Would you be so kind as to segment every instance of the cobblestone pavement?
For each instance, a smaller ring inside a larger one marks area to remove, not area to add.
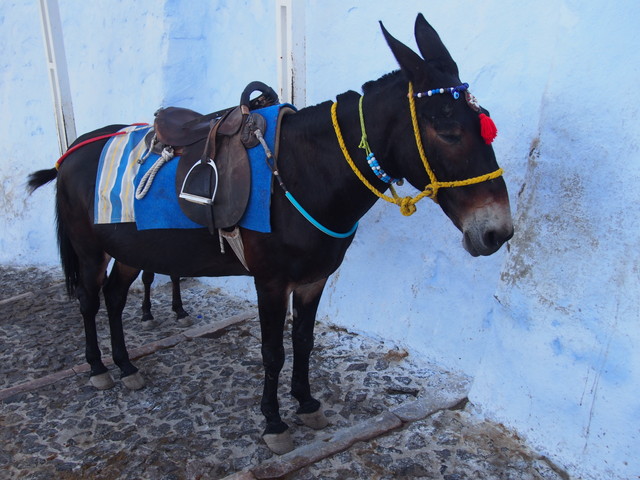
[[[98,391],[89,386],[83,358],[84,340],[81,317],[75,301],[68,301],[58,270],[0,267],[0,478],[14,479],[210,479],[220,478],[361,479],[530,479],[567,480],[569,475],[527,448],[517,437],[500,426],[483,420],[464,399],[469,380],[416,360],[398,347],[323,323],[317,326],[316,349],[312,359],[312,387],[325,407],[330,426],[319,432],[308,429],[295,417],[295,405],[286,388],[290,374],[290,350],[282,377],[281,404],[284,419],[290,424],[296,450],[282,457],[274,456],[261,441],[263,419],[259,409],[262,381],[259,333],[255,304],[225,295],[195,280],[183,280],[183,299],[194,326],[180,326],[174,319],[169,284],[153,289],[155,324],[151,330],[140,322],[141,291],[132,290],[124,316],[129,349],[140,356],[135,362],[148,381],[144,389],[130,392],[118,381],[112,390]],[[101,346],[105,355],[109,352],[106,316],[102,311],[99,318]],[[429,403],[435,412],[411,414]]]

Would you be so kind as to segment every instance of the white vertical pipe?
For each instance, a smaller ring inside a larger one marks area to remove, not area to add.
[[[66,58],[64,48],[62,28],[57,0],[40,0],[40,8],[48,72],[52,91],[59,146],[61,154],[65,152],[69,145],[77,138],[75,124]]]
[[[276,0],[276,39],[278,74],[278,91],[281,101],[291,103],[299,107],[304,107],[306,103],[306,76],[305,11],[305,0]]]

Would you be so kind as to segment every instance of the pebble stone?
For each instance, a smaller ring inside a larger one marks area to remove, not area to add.
[[[296,404],[288,393],[291,372],[290,326],[285,333],[287,360],[281,376],[280,400],[282,417],[289,423],[296,450],[284,456],[274,456],[260,440],[264,422],[259,407],[263,377],[256,306],[242,299],[230,297],[193,279],[182,280],[183,299],[194,325],[180,327],[171,310],[171,288],[169,283],[153,289],[152,302],[156,323],[151,329],[140,322],[141,290],[132,289],[123,317],[129,350],[160,342],[135,361],[147,381],[143,390],[127,391],[111,366],[116,386],[101,392],[90,386],[83,366],[84,334],[77,302],[67,298],[59,269],[0,267],[0,391],[64,371],[70,373],[0,400],[0,479],[203,479],[230,478],[241,480],[279,476],[294,479],[460,479],[567,480],[569,476],[550,461],[532,451],[516,435],[485,419],[464,399],[470,380],[414,358],[400,347],[341,329],[320,318],[311,365],[312,390],[323,404],[330,426],[319,432],[305,427],[295,414]],[[102,355],[109,356],[108,324],[102,309],[98,318]],[[242,319],[236,324],[223,323],[231,318]]]

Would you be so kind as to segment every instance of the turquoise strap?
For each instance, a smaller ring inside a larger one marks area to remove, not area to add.
[[[326,234],[335,238],[340,238],[340,239],[349,237],[354,234],[358,226],[358,222],[356,222],[352,228],[348,232],[344,233],[338,233],[328,229],[316,221],[295,199],[290,193],[286,190],[285,195],[291,203],[310,223],[322,232]]]

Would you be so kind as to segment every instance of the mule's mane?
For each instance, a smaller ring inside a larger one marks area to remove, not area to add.
[[[400,70],[396,70],[389,73],[385,74],[377,80],[372,80],[365,83],[362,87],[363,94],[371,93],[375,89],[382,88],[392,83],[397,81],[402,74]]]
[[[404,74],[399,70],[395,70],[395,71],[385,74],[381,77],[375,80],[370,80],[361,86],[363,94],[370,93],[377,89],[383,88],[398,80]],[[324,107],[331,104],[334,100],[327,100],[314,105],[310,105],[300,109],[298,113],[312,114],[316,112],[319,107]],[[354,94],[357,92],[349,91],[336,96],[339,97],[348,94]]]

